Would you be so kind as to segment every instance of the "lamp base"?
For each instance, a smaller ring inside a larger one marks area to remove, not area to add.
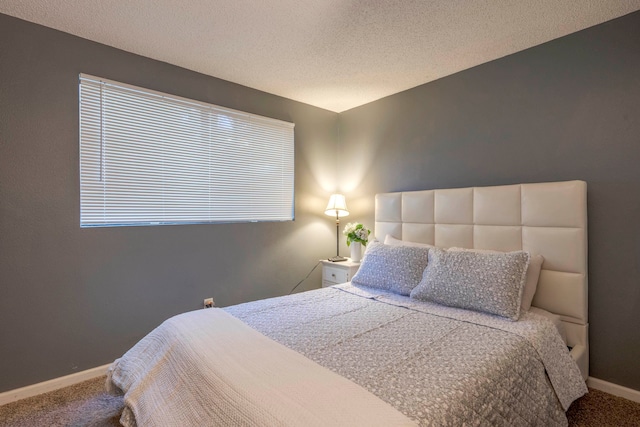
[[[328,259],[328,261],[333,262],[342,262],[347,261],[347,258],[339,256],[335,256]]]

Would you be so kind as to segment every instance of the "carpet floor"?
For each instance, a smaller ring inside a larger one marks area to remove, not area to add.
[[[100,377],[58,390],[0,406],[0,427],[23,427],[46,426],[82,427],[86,426],[99,427],[120,426],[119,420],[123,407],[122,397],[114,397],[105,392],[105,377]],[[590,388],[589,394],[574,402],[567,413],[570,427],[613,427],[640,426],[640,404]]]

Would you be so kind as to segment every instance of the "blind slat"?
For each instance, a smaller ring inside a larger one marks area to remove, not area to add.
[[[228,222],[284,221],[293,219],[294,199],[294,128],[293,124],[82,74],[80,78],[80,141],[81,227]]]

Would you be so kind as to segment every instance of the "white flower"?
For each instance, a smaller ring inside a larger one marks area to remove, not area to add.
[[[355,231],[358,224],[356,223],[349,223],[345,225],[343,232],[344,235],[347,235]]]
[[[359,223],[347,223],[344,228],[343,233],[346,237],[347,244],[349,247],[352,242],[356,242],[361,243],[366,246],[368,242],[368,237],[370,232],[363,224]]]
[[[368,230],[367,230],[363,228],[358,230],[355,233],[357,237],[358,238],[365,242],[369,241],[368,240]]]

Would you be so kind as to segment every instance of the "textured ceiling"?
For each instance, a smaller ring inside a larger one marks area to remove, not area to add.
[[[640,9],[640,0],[440,0],[160,0],[0,0],[0,12],[148,57],[333,111],[340,112],[609,20]]]

